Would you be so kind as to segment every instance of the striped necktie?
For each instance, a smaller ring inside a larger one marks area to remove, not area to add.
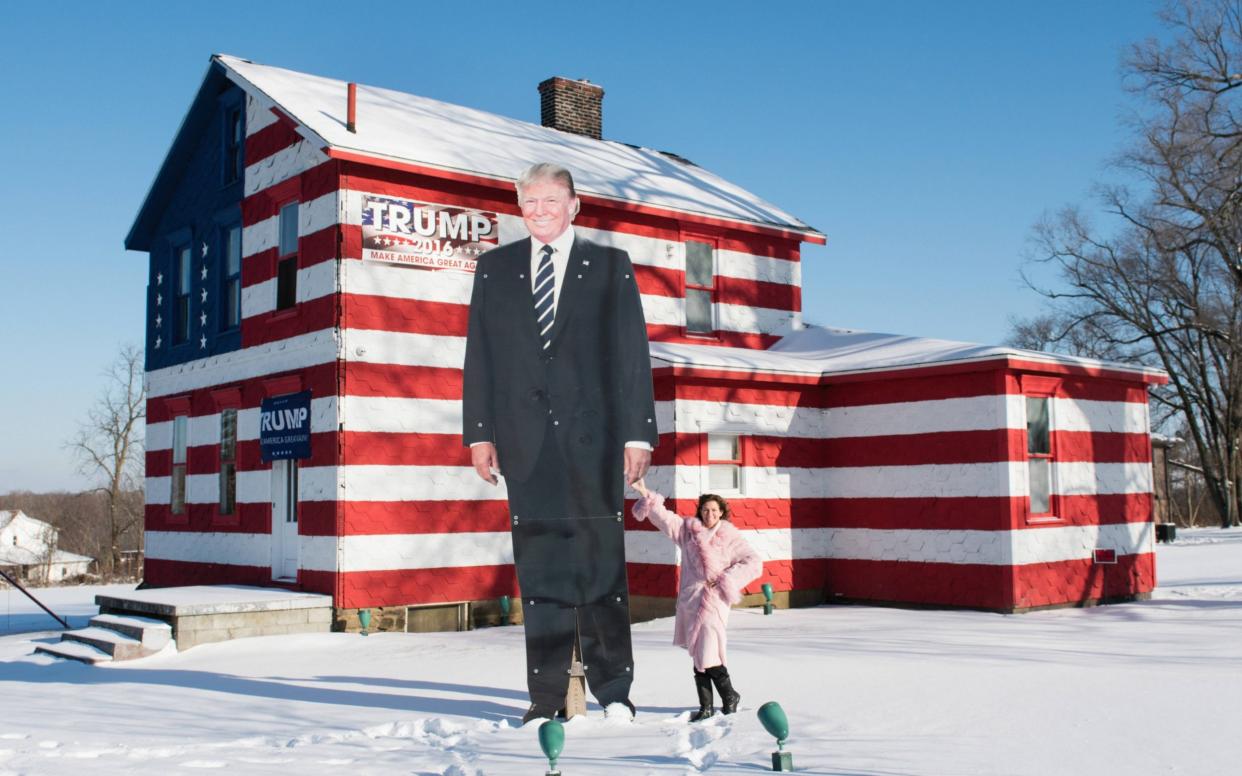
[[[550,245],[545,245],[542,249],[542,255],[536,275],[533,293],[535,310],[543,349],[549,348],[551,343],[551,330],[553,326],[555,314],[555,294],[554,269],[551,256],[554,250]]]

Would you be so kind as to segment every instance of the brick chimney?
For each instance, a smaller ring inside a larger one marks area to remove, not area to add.
[[[561,77],[552,77],[537,85],[541,96],[541,122],[544,126],[597,139],[602,137],[602,103],[604,89],[585,80],[573,80]]]

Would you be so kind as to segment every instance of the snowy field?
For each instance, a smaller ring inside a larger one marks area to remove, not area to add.
[[[694,695],[689,658],[670,644],[672,624],[668,618],[635,626],[637,720],[605,720],[598,708],[568,723],[560,769],[565,776],[628,774],[755,774],[768,770],[774,744],[753,713],[763,701],[778,700],[788,713],[797,772],[878,776],[1189,774],[1200,776],[1241,773],[1242,744],[1234,730],[1242,704],[1242,530],[1182,531],[1176,545],[1158,547],[1159,587],[1151,601],[1088,609],[1067,609],[1019,615],[842,607],[779,611],[769,618],[754,610],[736,610],[731,624],[730,667],[744,700],[739,714],[690,725],[685,720]],[[55,639],[52,622],[13,590],[0,592],[0,774],[194,774],[219,770],[237,774],[434,774],[454,776],[544,774],[535,725],[516,727],[524,706],[522,630],[517,627],[439,634],[332,634],[246,639],[100,668],[31,655],[34,644]],[[91,613],[95,587],[39,591],[77,625]]]

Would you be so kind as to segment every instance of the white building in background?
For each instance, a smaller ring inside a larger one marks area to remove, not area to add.
[[[55,582],[87,573],[93,558],[57,549],[58,530],[48,523],[31,517],[19,510],[0,510],[0,570],[4,570],[20,579],[35,582]]]

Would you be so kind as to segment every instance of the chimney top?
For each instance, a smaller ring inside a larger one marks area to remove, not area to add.
[[[557,76],[547,79],[538,85],[541,98],[541,122],[544,126],[597,139],[602,138],[602,110],[603,88],[584,79],[575,80]]]

